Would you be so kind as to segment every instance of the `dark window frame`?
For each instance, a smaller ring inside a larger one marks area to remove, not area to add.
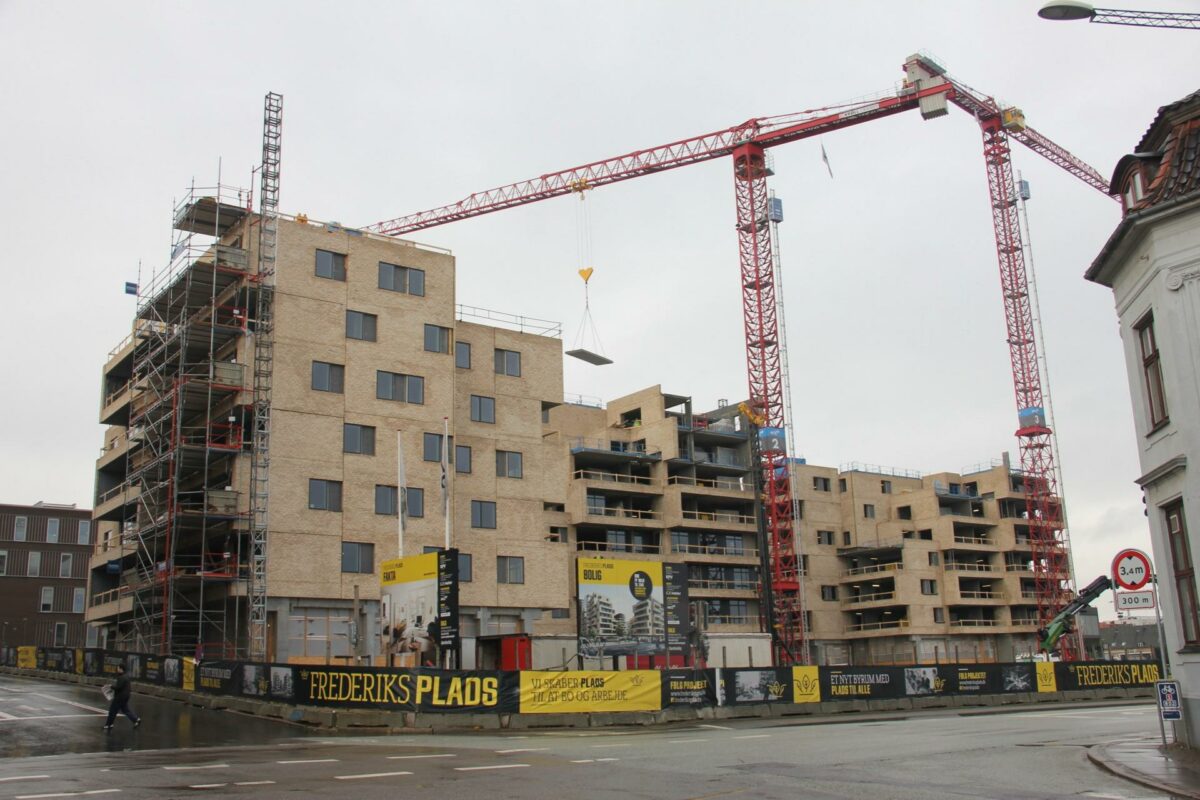
[[[425,293],[425,271],[418,268],[404,266],[381,261],[378,264],[378,288],[389,291],[423,297]],[[402,287],[397,289],[397,283],[401,283]],[[397,281],[398,276],[401,280]]]
[[[428,352],[432,352],[448,354],[452,351],[453,335],[452,329],[442,326],[426,323],[424,326],[424,350]],[[431,333],[435,338],[431,347]]]
[[[498,526],[498,516],[497,503],[493,501],[477,500],[472,499],[471,504],[471,528],[495,530]]]
[[[517,351],[500,348],[494,348],[494,368],[495,374],[513,377],[521,377],[521,352]]]
[[[376,430],[374,426],[363,425],[355,423],[343,423],[343,453],[375,456]]]
[[[341,573],[346,574],[374,574],[374,543],[366,542],[358,542],[342,541]],[[369,554],[364,563],[364,553]]]
[[[1141,363],[1142,383],[1147,405],[1149,428],[1148,433],[1153,433],[1169,423],[1169,414],[1162,371],[1161,355],[1154,326],[1153,312],[1148,312],[1134,326],[1134,330],[1137,335],[1139,352]]]
[[[497,555],[497,584],[504,584],[520,585],[525,583],[524,556]]]
[[[370,313],[347,309],[346,314],[346,338],[355,340],[377,342],[378,315]]]
[[[486,424],[496,424],[496,401],[494,397],[483,396],[479,395],[470,395],[470,417],[471,421]]]
[[[345,282],[347,273],[346,264],[347,254],[317,248],[315,252],[315,265],[314,274],[320,278]],[[324,259],[327,263],[323,266],[322,254],[331,258]]]
[[[343,507],[343,482],[328,479],[308,478],[308,509],[335,512],[341,512]],[[319,492],[318,504],[314,504],[314,491]]]
[[[496,474],[498,478],[502,478],[523,479],[523,453],[518,451],[511,451],[496,449]],[[515,475],[512,467],[515,462]]]
[[[415,405],[424,405],[425,380],[423,376],[404,373],[396,373],[384,370],[376,370],[376,399]],[[400,384],[402,397],[397,397],[397,388]]]
[[[340,394],[344,394],[345,378],[345,365],[314,360],[311,363],[311,375],[310,388],[315,391]]]
[[[471,369],[471,344],[468,342],[457,340],[454,343],[455,367],[461,369]]]
[[[1162,508],[1166,533],[1182,636],[1186,646],[1200,645],[1200,602],[1197,598],[1196,580],[1182,499],[1178,499]]]

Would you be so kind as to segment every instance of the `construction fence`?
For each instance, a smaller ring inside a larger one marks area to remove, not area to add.
[[[95,677],[113,677],[123,665],[131,680],[203,694],[225,695],[302,706],[413,712],[526,714],[660,711],[672,707],[732,706],[754,704],[806,704],[860,700],[1034,694],[1084,690],[1150,688],[1163,677],[1155,662],[1048,662],[890,667],[841,667],[807,666],[759,669],[683,669],[611,671],[477,671],[293,665],[222,661],[197,662],[191,658],[88,649],[28,647],[0,648],[0,666]]]

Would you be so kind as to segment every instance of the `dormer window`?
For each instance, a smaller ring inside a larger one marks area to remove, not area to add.
[[[1128,213],[1141,203],[1145,196],[1144,181],[1140,167],[1134,169],[1129,176],[1126,182],[1122,197],[1125,212]]]

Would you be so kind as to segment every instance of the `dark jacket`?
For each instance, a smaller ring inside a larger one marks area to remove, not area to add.
[[[131,683],[126,674],[118,675],[113,685],[114,695],[114,702],[119,703],[127,702],[131,696]]]

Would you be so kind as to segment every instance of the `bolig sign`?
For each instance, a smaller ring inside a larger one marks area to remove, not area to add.
[[[1140,550],[1132,549],[1126,549],[1119,552],[1112,562],[1112,577],[1117,586],[1126,590],[1135,591],[1140,589],[1150,581],[1152,574],[1152,570],[1149,557]]]

